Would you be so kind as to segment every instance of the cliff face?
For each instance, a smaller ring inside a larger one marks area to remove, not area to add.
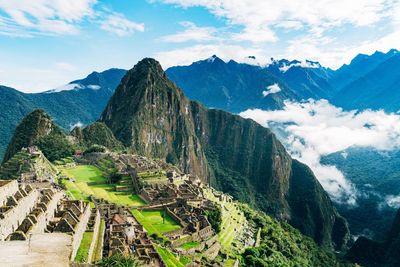
[[[321,244],[340,248],[345,244],[348,237],[348,229],[345,220],[338,215],[326,193],[322,188],[309,168],[291,158],[272,132],[253,121],[219,110],[207,109],[197,102],[190,102],[175,85],[166,76],[158,62],[152,59],[144,59],[126,74],[100,118],[113,132],[118,139],[137,153],[152,157],[162,158],[203,179],[215,187],[231,194],[242,201],[246,202],[290,223]]]

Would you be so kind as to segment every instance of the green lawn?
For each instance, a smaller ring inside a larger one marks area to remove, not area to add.
[[[102,258],[102,246],[103,235],[105,227],[105,223],[104,219],[102,219],[100,225],[99,232],[98,230],[97,242],[94,249],[92,262],[93,261],[95,263],[101,260]]]
[[[182,267],[186,266],[189,262],[190,261],[186,258],[182,256],[178,260],[176,256],[171,252],[166,249],[156,246],[156,249],[157,251],[160,255],[165,263],[167,267]]]
[[[88,262],[88,256],[89,250],[93,237],[93,232],[85,232],[83,235],[83,237],[79,247],[75,258],[75,262],[83,263]]]
[[[213,195],[210,189],[205,189],[205,197],[220,204],[222,208],[222,219],[221,230],[218,234],[219,240],[222,248],[228,251],[230,250],[233,242],[234,242],[236,235],[242,231],[242,226],[246,220],[243,214],[235,204],[230,202],[220,201]]]
[[[118,192],[114,191],[114,186],[107,183],[106,179],[103,175],[102,171],[95,166],[91,165],[81,165],[71,168],[60,168],[62,174],[68,177],[74,178],[76,180],[74,182],[70,181],[65,181],[65,185],[71,195],[76,199],[87,199],[91,194],[98,198],[102,198],[111,202],[122,205],[129,206],[141,206],[145,204],[145,203],[139,196],[130,194],[129,192]]]
[[[154,233],[161,235],[164,233],[173,231],[182,228],[170,215],[166,214],[164,224],[163,221],[163,216],[164,212],[162,210],[140,211],[135,209],[131,212],[139,222],[143,225],[150,235]]]

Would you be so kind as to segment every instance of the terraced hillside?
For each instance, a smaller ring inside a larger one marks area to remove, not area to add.
[[[32,154],[28,153],[27,149],[24,149],[15,154],[15,155],[0,167],[0,175],[1,179],[18,179],[21,174],[29,174],[35,176],[55,177],[57,171],[54,167],[39,150],[37,153]]]
[[[240,250],[244,249],[234,240],[237,240],[243,233],[243,227],[247,222],[242,211],[240,210],[234,202],[228,201],[224,198],[220,199],[216,197],[213,193],[214,190],[210,188],[206,188],[204,191],[205,197],[210,200],[217,203],[221,206],[222,214],[222,220],[221,231],[218,235],[221,245],[224,250],[228,252],[231,250],[234,243],[235,242],[235,246]]]

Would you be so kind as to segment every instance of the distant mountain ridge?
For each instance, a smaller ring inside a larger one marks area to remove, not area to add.
[[[63,128],[69,130],[75,123],[89,124],[97,119],[126,71],[121,69],[111,69],[103,72],[94,72],[87,76],[86,78],[69,83],[69,90],[56,89],[41,93],[30,94],[24,93],[8,87],[0,86],[0,101],[2,104],[0,111],[0,157],[2,158],[8,143],[17,125],[25,115],[37,108],[42,108],[54,118],[55,122]]]
[[[376,52],[370,56],[362,54],[357,55],[348,65],[344,65],[336,70],[323,67],[319,62],[294,60],[290,61],[285,59],[277,60],[272,59],[271,63],[265,66],[238,63],[232,60],[225,62],[216,56],[208,59],[198,61],[186,66],[171,67],[166,71],[167,75],[180,86],[190,99],[199,101],[209,107],[218,108],[237,113],[251,108],[272,109],[279,109],[283,107],[285,100],[302,101],[310,98],[317,99],[327,99],[335,104],[348,110],[353,109],[383,109],[390,112],[400,110],[400,68],[400,54],[395,48],[386,53]],[[268,92],[268,86],[277,85],[280,89]]]
[[[370,56],[362,54],[356,56],[348,65],[344,65],[336,71],[321,66],[318,62],[292,60],[274,60],[267,66],[239,63],[232,60],[225,62],[215,55],[205,60],[200,60],[188,66],[172,67],[166,70],[168,77],[176,83],[191,100],[197,100],[211,108],[217,108],[237,113],[250,108],[271,109],[279,109],[283,107],[285,100],[299,101],[310,98],[317,99],[325,98],[337,105],[346,109],[360,109],[369,108],[397,112],[400,108],[400,78],[400,54],[397,50],[393,49],[386,53],[376,52]],[[31,94],[26,94],[5,86],[0,86],[0,100],[4,107],[0,112],[0,156],[2,156],[17,124],[25,115],[36,108],[44,108],[62,128],[68,129],[77,123],[89,124],[97,119],[126,71],[122,69],[111,69],[103,72],[94,72],[83,79],[73,81],[65,86],[41,93]],[[254,57],[250,57],[247,61],[251,62]]]

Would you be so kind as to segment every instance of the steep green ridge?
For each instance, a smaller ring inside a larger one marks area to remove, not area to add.
[[[185,171],[202,178],[206,177],[210,184],[281,219],[286,220],[319,243],[328,246],[333,243],[339,249],[345,244],[348,237],[347,223],[335,210],[328,196],[308,167],[292,159],[272,132],[251,120],[247,120],[220,110],[208,110],[198,103],[189,101],[176,86],[166,76],[158,62],[152,59],[144,59],[128,72],[116,90],[101,117],[101,121],[108,125],[116,137],[135,152],[152,157],[161,158],[178,165]]]
[[[286,223],[278,222],[262,212],[256,211],[243,204],[239,205],[244,214],[247,219],[260,230],[260,241],[258,246],[247,248],[242,255],[242,266],[266,266],[270,267],[274,266],[278,267],[283,266],[307,266],[311,267],[316,266],[353,266],[344,262],[339,262],[332,251],[317,246],[313,240],[304,236],[297,230]]]
[[[126,146],[130,146],[136,152],[150,157],[167,159],[168,162],[178,165],[182,170],[196,174],[202,177],[207,177],[208,173],[206,159],[194,130],[194,125],[190,116],[190,102],[184,97],[182,92],[167,78],[160,65],[154,59],[144,59],[125,76],[110,100],[100,119],[111,129],[116,137]]]
[[[394,221],[386,239],[384,242],[378,242],[362,237],[358,238],[356,242],[348,252],[346,256],[348,259],[356,263],[359,263],[367,267],[371,266],[378,267],[395,267],[400,266],[400,210],[398,210],[396,217]]]
[[[72,152],[65,135],[59,127],[55,125],[50,116],[41,109],[37,109],[26,116],[17,127],[13,136],[7,148],[3,161],[3,163],[7,161],[15,154],[25,147],[36,145],[40,148],[48,159],[52,161],[61,157],[69,156]]]
[[[82,145],[86,147],[90,147],[94,145],[101,145],[108,148],[112,150],[122,149],[122,144],[117,140],[112,132],[104,123],[100,122],[96,122],[89,125],[82,130],[78,128],[73,129],[71,133],[73,135],[79,140]]]

